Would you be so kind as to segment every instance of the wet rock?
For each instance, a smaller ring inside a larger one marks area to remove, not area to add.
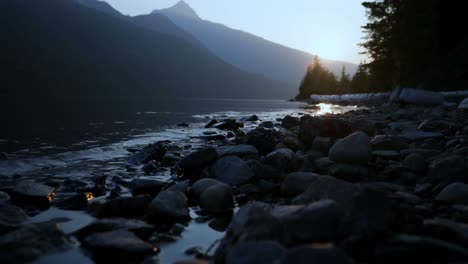
[[[218,123],[219,122],[215,119],[212,120],[204,126],[206,127],[204,128],[210,128],[214,126],[214,125]]]
[[[374,176],[374,170],[368,166],[362,165],[350,164],[340,163],[336,163],[330,167],[329,170],[330,175],[347,181],[354,182],[365,180]]]
[[[423,172],[426,170],[427,166],[425,158],[421,155],[417,153],[413,153],[405,157],[405,159],[403,161],[403,166],[407,169],[414,172]]]
[[[459,104],[458,109],[468,109],[468,98],[466,98]]]
[[[259,127],[267,128],[269,129],[274,128],[274,123],[271,121],[266,121],[262,122],[260,125],[259,123]]]
[[[282,176],[282,172],[279,171],[275,169],[271,166],[265,164],[257,160],[248,160],[247,163],[249,167],[252,171],[254,173],[254,177],[258,179],[278,180],[283,177]]]
[[[143,173],[144,171],[146,175],[149,175],[158,168],[156,162],[152,160],[148,162],[143,166],[143,169],[142,167]]]
[[[250,145],[226,145],[228,146],[223,146],[217,147],[215,148],[217,153],[218,153],[218,157],[233,156],[237,156],[243,159],[253,159],[258,158],[259,153],[258,152],[258,151],[254,146]]]
[[[318,173],[324,174],[328,174],[329,169],[335,164],[333,161],[332,161],[327,157],[322,157],[314,159],[313,163]]]
[[[259,121],[259,119],[257,115],[253,115],[249,117],[244,120],[245,121],[252,122]]]
[[[338,233],[341,220],[344,216],[344,212],[337,203],[331,200],[323,200],[303,206],[279,206],[274,208],[272,214],[284,224],[287,233],[294,243],[325,242],[333,241],[336,237]]]
[[[0,191],[0,202],[5,201],[11,200],[10,199],[11,197],[7,193]]]
[[[295,167],[294,166],[295,153],[291,150],[286,148],[282,148],[274,151],[268,154],[265,158],[264,163],[282,171],[290,170]]]
[[[209,187],[203,191],[200,197],[200,205],[202,209],[208,212],[213,213],[221,213],[229,211],[234,207],[234,203],[233,198],[232,191],[230,186],[226,184],[221,183]]]
[[[160,162],[159,165],[165,167],[170,167],[176,165],[180,160],[181,159],[179,155],[177,155],[174,153],[166,153]]]
[[[289,137],[285,137],[277,146],[276,149],[284,148],[288,148],[294,151],[296,151],[302,148],[302,144],[301,143],[296,137],[292,136],[287,136]]]
[[[215,127],[215,128],[223,130],[236,130],[243,127],[244,126],[243,123],[241,123],[233,119],[225,119],[213,126]]]
[[[55,200],[53,204],[55,206],[63,210],[82,210],[86,209],[89,200],[93,198],[93,197],[92,193],[84,193],[82,194],[78,194],[62,200]]]
[[[193,152],[184,158],[179,162],[179,166],[181,170],[184,175],[190,178],[194,178],[199,177],[200,174],[206,166],[210,165],[215,162],[218,157],[217,151],[213,148],[210,147],[199,151]]]
[[[424,220],[424,233],[430,235],[435,238],[447,241],[467,247],[468,245],[468,224],[456,222],[448,219],[437,218],[433,219]]]
[[[11,199],[12,203],[18,206],[22,207],[35,208],[40,210],[44,210],[49,208],[52,201],[55,195],[55,190],[54,188],[31,181],[23,181],[16,185],[12,192]]]
[[[398,234],[390,237],[383,243],[379,244],[376,250],[376,263],[396,263],[400,262],[427,263],[453,263],[459,261],[465,261],[468,257],[468,251],[466,248],[440,240],[432,238],[406,234]]]
[[[196,198],[194,199],[199,200],[201,195],[206,189],[210,187],[218,184],[222,184],[222,182],[212,178],[204,178],[195,182],[191,187],[190,191],[191,197]]]
[[[358,188],[354,184],[338,179],[328,176],[319,176],[318,179],[309,184],[308,188],[301,194],[296,197],[293,201],[293,203],[298,204],[305,204],[313,202],[324,199],[329,199],[335,201],[343,210],[348,211],[352,204],[353,200],[353,196],[356,192]]]
[[[162,142],[157,142],[153,144],[148,145],[130,157],[129,156],[128,162],[134,164],[145,164],[152,160],[160,161],[166,153],[167,151],[167,142],[165,141],[160,141]]]
[[[187,127],[191,126],[187,123],[181,123],[176,126],[180,127]]]
[[[71,243],[62,231],[58,228],[57,224],[50,222],[43,223],[26,225],[19,229],[12,231],[0,237],[0,263],[25,263],[30,262],[54,249],[64,249],[70,247]]]
[[[468,184],[465,184],[461,182],[454,182],[445,187],[436,197],[435,200],[440,202],[456,204],[461,204],[468,205]]]
[[[0,235],[17,228],[18,227],[25,221],[29,218],[28,217],[21,208],[15,206],[10,204],[9,203],[4,201],[0,201]]]
[[[210,173],[211,177],[228,184],[234,186],[238,186],[249,181],[253,177],[253,173],[245,161],[236,156],[226,156],[216,161],[211,168]]]
[[[142,240],[137,236],[129,231],[123,230],[117,230],[108,232],[93,234],[86,237],[83,241],[83,246],[94,252],[95,254],[102,255],[112,256],[113,259],[117,256],[132,256],[140,258],[143,256],[157,253],[159,250],[152,245]]]
[[[295,248],[288,251],[287,252],[280,263],[297,264],[307,264],[311,263],[318,264],[349,264],[353,263],[345,254],[333,248],[329,249],[314,248],[308,247],[302,247],[298,248]]]
[[[371,141],[372,149],[375,150],[391,150],[400,151],[400,150],[408,148],[408,141],[402,138],[397,136],[385,135],[376,135]]]
[[[73,233],[74,237],[75,236],[81,241],[88,236],[92,234],[101,233],[119,230],[126,230],[134,233],[140,236],[148,236],[153,233],[155,228],[151,225],[141,220],[132,219],[116,218],[112,218],[108,219],[103,219],[97,220],[82,228]]]
[[[288,115],[284,117],[281,122],[281,126],[284,128],[289,129],[296,126],[299,126],[301,122],[299,118],[295,117],[293,117]]]
[[[305,172],[296,172],[287,175],[281,185],[281,192],[283,196],[288,197],[292,197],[300,194],[304,192],[310,185],[321,177],[315,173]]]
[[[188,193],[188,190],[190,186],[190,181],[188,180],[183,181],[177,182],[166,189],[169,191],[174,191],[183,193],[184,195]]]
[[[286,251],[278,242],[269,240],[262,241],[249,241],[241,242],[235,245],[229,252],[226,257],[225,264],[235,264],[239,263],[246,264],[264,264],[279,263]]]
[[[410,141],[427,140],[425,139],[436,138],[442,138],[444,137],[442,133],[438,132],[428,132],[417,130],[410,130],[412,131],[407,131],[399,136]]]
[[[187,199],[185,195],[179,192],[166,191],[162,191],[152,200],[148,208],[148,216],[151,221],[156,223],[161,222],[186,221],[190,219],[189,211],[187,207]]]
[[[96,216],[101,218],[106,217],[125,217],[130,218],[143,216],[146,212],[146,211],[151,200],[151,196],[147,195],[139,195],[134,197],[122,197],[116,198],[105,203],[100,207],[96,210]]]
[[[443,182],[448,181],[452,182],[457,180],[464,181],[467,179],[467,175],[466,162],[464,157],[460,155],[455,155],[453,156],[443,157],[435,160],[430,164],[428,168],[428,172],[427,177],[432,181],[441,181]]]
[[[130,182],[129,187],[131,188],[133,196],[141,195],[145,195],[156,196],[166,185],[167,184],[161,181],[149,179],[135,179]]]
[[[371,146],[369,137],[365,133],[361,132],[356,132],[345,138],[339,141],[333,145],[329,152],[329,158],[334,161],[339,162],[357,164],[365,164],[370,161],[371,157]]]
[[[260,155],[265,155],[273,151],[278,143],[280,142],[282,138],[280,134],[275,130],[269,130],[262,128],[257,128],[248,132],[246,136],[245,143],[254,146],[258,150]]]
[[[332,146],[332,141],[330,138],[324,137],[315,137],[312,143],[312,144],[311,148],[319,151],[326,155],[328,155],[328,153],[330,149]]]

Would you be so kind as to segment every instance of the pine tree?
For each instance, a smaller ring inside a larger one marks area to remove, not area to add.
[[[338,94],[344,94],[349,93],[350,83],[351,82],[349,74],[346,73],[345,65],[343,65],[340,79],[338,87],[338,91],[335,92]]]
[[[371,87],[371,81],[370,76],[367,70],[362,62],[359,65],[355,75],[353,77],[350,84],[350,93],[367,93],[372,92]]]
[[[299,93],[296,97],[296,99],[301,100],[308,100],[311,94],[335,94],[338,86],[338,82],[335,75],[326,69],[322,66],[318,57],[316,56],[314,59],[313,64],[309,65],[307,68],[306,74],[299,88]]]

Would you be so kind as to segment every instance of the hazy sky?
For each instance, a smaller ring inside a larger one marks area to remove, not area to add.
[[[325,58],[348,61],[359,63],[364,57],[358,53],[363,49],[357,46],[363,36],[361,27],[366,21],[364,9],[361,5],[362,0],[185,0],[198,14],[201,18],[215,22],[221,23],[233,28],[243,30],[275,42],[315,54]],[[179,0],[105,0],[122,13],[131,15],[144,14],[148,13],[154,9],[166,8],[175,4]]]

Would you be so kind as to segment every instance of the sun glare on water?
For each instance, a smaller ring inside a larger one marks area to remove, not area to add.
[[[331,104],[323,103],[319,103],[318,105],[319,109],[317,113],[320,115],[329,114],[333,113],[332,110],[332,106]]]

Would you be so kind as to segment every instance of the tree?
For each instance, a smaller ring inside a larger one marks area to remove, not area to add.
[[[353,77],[350,83],[350,93],[367,93],[371,92],[371,80],[368,71],[362,62],[359,65],[355,75]]]
[[[308,100],[311,94],[335,94],[338,84],[338,82],[335,75],[326,69],[322,66],[318,57],[316,56],[314,59],[313,64],[308,66],[307,69],[306,74],[303,79],[299,88],[299,93],[296,97],[296,99],[301,100]]]
[[[346,73],[345,65],[343,65],[340,79],[338,87],[338,90],[335,92],[338,94],[344,94],[349,93],[350,83],[351,82],[349,74]]]

